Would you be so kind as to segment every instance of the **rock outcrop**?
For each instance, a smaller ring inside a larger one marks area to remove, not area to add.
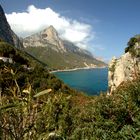
[[[135,79],[139,76],[140,72],[140,42],[138,39],[135,43],[127,48],[125,49],[128,49],[124,55],[123,55],[118,59],[117,59],[114,57],[109,64],[108,81],[109,91],[110,95],[122,82],[130,81]]]
[[[30,46],[31,48],[31,46],[34,47],[42,47],[47,46],[49,47],[50,45],[51,49],[53,49],[55,51],[59,52],[60,51],[61,53],[66,52],[66,50],[64,46],[63,41],[60,39],[56,30],[53,26],[51,26],[49,27],[38,33],[37,33],[25,38],[23,41],[23,44],[25,48]],[[52,48],[51,46],[52,44],[53,46]]]
[[[5,41],[18,48],[22,48],[23,46],[21,42],[20,41],[20,40],[15,33],[14,33],[10,27],[10,26],[7,21],[3,8],[2,8],[0,4],[0,39],[1,39]]]

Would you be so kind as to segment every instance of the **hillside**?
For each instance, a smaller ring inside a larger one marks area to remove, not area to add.
[[[34,67],[38,65],[41,66],[46,66],[46,64],[45,64],[34,57],[30,55],[24,51],[19,49],[15,47],[14,47],[8,43],[3,41],[3,40],[0,39],[0,57],[4,57],[12,59],[13,62],[21,63],[23,66],[24,64],[28,66],[29,65],[30,67]]]
[[[25,48],[26,51],[41,61],[47,64],[50,68],[57,69],[69,69],[73,68],[90,67],[100,67],[105,66],[107,65],[103,62],[94,58],[91,53],[87,51],[79,48],[72,43],[68,41],[64,40],[62,40],[59,36],[57,32],[53,26],[48,27],[50,28],[45,29],[39,33],[32,35],[28,37],[23,40],[23,44]]]
[[[78,101],[80,98],[84,98],[84,95],[76,91],[71,89],[67,86],[60,80],[56,78],[53,74],[50,74],[47,70],[43,68],[43,66],[36,63],[33,66],[33,61],[25,55],[24,55],[22,51],[16,48],[5,42],[0,41],[0,58],[5,58],[7,60],[3,59],[0,60],[0,139],[13,139],[17,140],[22,139],[36,139],[47,136],[44,136],[44,132],[49,134],[49,133],[54,131],[59,125],[58,117],[63,116],[67,119],[68,115],[66,113],[72,106],[70,105],[74,104],[73,97]],[[43,126],[47,124],[49,126],[45,126],[43,131]],[[7,61],[8,58],[13,61]],[[45,120],[42,122],[40,121]],[[63,126],[63,121],[62,124]],[[30,137],[29,135],[30,132]]]
[[[53,75],[48,73],[48,71],[41,66],[37,65],[33,68],[27,59],[27,58],[21,55],[23,53],[18,50],[18,54],[16,53],[16,49],[10,45],[4,42],[0,42],[1,49],[0,50],[0,55],[4,57],[10,57],[14,60],[12,63],[0,61],[0,139],[6,139],[25,140],[30,139],[34,140],[39,139],[45,139],[49,140],[54,139],[72,139],[70,140],[95,139],[107,140],[116,139],[140,139],[140,118],[139,120],[140,112],[140,78],[139,76],[132,81],[126,81],[119,85],[113,93],[109,96],[102,92],[99,96],[89,97],[84,95],[71,89]],[[15,54],[17,59],[14,58]]]
[[[53,75],[48,73],[47,69],[45,69],[41,63],[39,63],[34,59],[31,57],[30,57],[24,53],[24,51],[19,50],[16,48],[5,42],[1,41],[0,42],[0,54],[1,70],[4,72],[0,73],[5,75],[0,75],[3,77],[1,77],[4,83],[0,83],[2,84],[2,91],[8,89],[3,85],[7,86],[6,81],[9,85],[15,83],[10,83],[10,79],[12,80],[12,74],[15,74],[12,72],[15,72],[16,80],[20,82],[18,83],[21,83],[20,88],[24,87],[26,84],[26,82],[32,84],[32,87],[38,89],[36,88],[40,88],[40,90],[42,90],[47,86],[48,88],[50,84],[54,84],[50,87],[52,88],[53,86],[58,84],[58,90],[62,85],[65,89],[65,86],[69,91],[70,89],[66,86],[59,80]],[[49,80],[41,84],[40,81],[41,81],[45,80],[45,76],[46,76],[46,81],[47,79]],[[5,76],[11,73],[11,76],[7,77]],[[35,74],[38,77],[31,77]],[[11,59],[11,61],[7,61],[7,58]],[[4,59],[5,57],[6,59],[6,60]],[[8,79],[9,79],[8,82],[7,79]],[[51,83],[46,83],[49,82]],[[41,85],[41,89],[40,87]],[[12,86],[11,88],[13,88]],[[42,73],[39,73],[40,72]],[[51,82],[52,81],[54,82]],[[55,86],[54,87],[55,89]]]

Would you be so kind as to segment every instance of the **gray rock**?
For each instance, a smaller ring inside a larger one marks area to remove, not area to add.
[[[50,47],[52,44],[54,46],[50,48],[53,49],[55,51],[63,53],[67,51],[66,50],[64,46],[63,42],[59,37],[57,32],[53,26],[51,26],[38,33],[37,33],[28,37],[27,37],[23,40],[23,44],[25,48],[30,46],[39,47],[37,46],[44,47]],[[50,43],[51,45],[49,45]]]

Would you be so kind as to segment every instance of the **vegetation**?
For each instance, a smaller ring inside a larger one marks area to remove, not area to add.
[[[20,62],[21,59],[19,59],[14,63],[8,63],[0,62],[0,139],[11,140],[50,140],[54,139],[61,140],[86,140],[116,140],[114,139],[125,140],[140,139],[140,79],[130,82],[124,83],[110,96],[103,93],[96,97],[88,97],[71,89],[53,75],[48,73],[48,71],[41,66],[36,64],[33,68],[26,58],[28,66],[26,69]],[[18,55],[24,59],[26,59],[22,55]]]
[[[37,59],[30,55],[24,51],[18,49],[14,47],[6,42],[4,42],[1,38],[0,40],[0,56],[5,57],[13,58],[11,59],[17,64],[26,65],[30,65],[30,67],[35,67],[37,65],[41,66],[45,66],[47,65]]]
[[[94,59],[91,57],[84,56],[83,54],[79,54],[75,53],[69,51],[68,53],[59,53],[55,51],[52,49],[50,49],[54,47],[55,46],[50,46],[50,43],[48,48],[48,46],[44,47],[28,47],[24,49],[39,60],[43,62],[49,66],[49,68],[56,69],[67,69],[81,67],[85,67],[84,61],[87,65],[94,64],[98,66],[105,66],[106,64],[98,60]]]
[[[115,60],[112,66],[112,67],[109,68],[109,72],[110,71],[113,73],[115,70],[116,62]]]
[[[133,55],[131,56],[140,57],[140,35],[136,35],[136,36],[131,38],[128,43],[127,45],[129,46],[126,48],[125,49],[125,53],[129,52]]]

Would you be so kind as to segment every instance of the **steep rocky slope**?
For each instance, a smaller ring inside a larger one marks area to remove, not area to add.
[[[53,26],[49,26],[51,27],[45,29],[39,33],[32,35],[28,37],[23,40],[23,44],[25,48],[25,50],[40,60],[47,64],[48,64],[49,67],[56,69],[66,69],[84,67],[98,67],[105,66],[107,65],[103,62],[93,57],[91,53],[74,45],[74,44],[68,41],[64,40],[61,39],[58,34],[56,30]]]
[[[131,38],[129,42],[128,41],[128,46],[125,50],[125,54],[123,55],[118,59],[117,59],[114,57],[111,61],[109,65],[109,70],[108,77],[109,83],[108,81],[109,87],[109,92],[111,93],[122,83],[128,81],[136,80],[140,73],[140,36],[136,36],[132,38]]]
[[[59,52],[59,51],[63,53],[63,52],[67,51],[65,49],[62,41],[59,37],[57,32],[53,26],[49,26],[51,27],[47,28],[40,32],[30,36],[24,39],[23,42],[25,48],[30,47],[49,47],[55,51]]]
[[[20,41],[20,40],[15,33],[11,30],[10,25],[9,25],[5,16],[4,10],[2,8],[0,4],[0,38],[9,43],[13,45],[18,48],[22,48],[23,46],[21,42]]]

